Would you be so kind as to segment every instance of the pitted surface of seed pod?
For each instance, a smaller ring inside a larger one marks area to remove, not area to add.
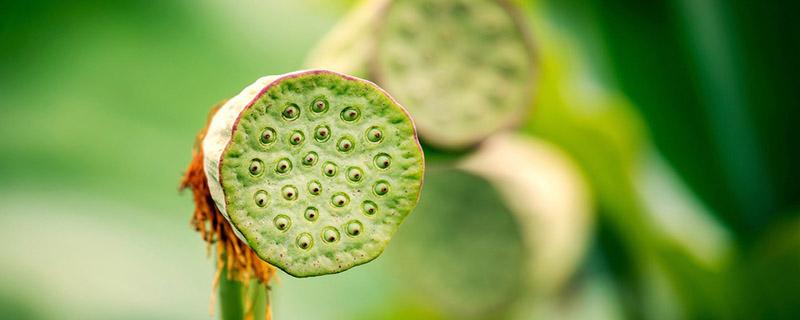
[[[408,107],[414,117],[424,141],[444,148],[462,148],[480,141],[497,131],[519,121],[532,101],[533,73],[533,59],[529,41],[510,4],[503,0],[404,0],[391,2],[384,10],[385,16],[379,21],[382,25],[373,64],[376,81]]]
[[[212,194],[218,206],[240,236],[262,259],[294,276],[303,277],[340,272],[376,258],[384,249],[400,224],[416,205],[421,187],[424,161],[413,124],[406,111],[385,92],[370,82],[328,71],[316,70],[263,78],[232,99],[215,115],[204,143],[206,154],[206,172]]]

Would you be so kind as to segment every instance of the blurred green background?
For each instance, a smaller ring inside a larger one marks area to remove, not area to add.
[[[443,287],[458,291],[448,306],[424,298],[437,288],[408,285],[407,280],[447,272],[417,259],[422,254],[413,250],[414,229],[422,219],[413,215],[382,258],[339,275],[297,280],[283,273],[273,289],[275,319],[463,318],[450,309],[495,299],[491,311],[470,315],[481,318],[745,318],[800,319],[800,150],[796,130],[800,112],[797,11],[776,2],[687,0],[544,1],[517,2],[535,39],[540,67],[535,111],[518,133],[551,142],[573,159],[590,189],[594,225],[576,238],[588,238],[587,251],[566,284],[547,295],[512,286],[496,288],[506,274],[517,272],[514,249],[498,254],[487,262],[472,250],[459,247],[446,265],[478,282]],[[188,224],[192,206],[189,194],[178,194],[177,184],[189,160],[195,134],[203,125],[211,105],[236,93],[260,76],[301,69],[307,53],[346,12],[351,1],[2,1],[0,12],[0,319],[207,319],[213,269],[202,242]],[[498,221],[487,241],[516,242],[512,221]]]

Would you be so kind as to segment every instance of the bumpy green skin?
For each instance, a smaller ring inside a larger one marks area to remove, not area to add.
[[[294,276],[301,277],[337,273],[372,260],[381,253],[402,221],[416,205],[421,188],[423,172],[423,155],[418,143],[413,123],[403,108],[375,85],[366,81],[326,71],[315,71],[282,78],[266,87],[243,111],[235,124],[231,141],[223,152],[220,167],[221,182],[230,221],[261,258]]]
[[[307,64],[313,67],[331,68],[347,73],[356,72],[376,81],[407,106],[414,117],[424,141],[436,147],[448,149],[462,149],[481,141],[493,133],[521,122],[531,104],[534,81],[534,60],[529,38],[511,5],[503,0],[373,0],[358,9],[329,35],[311,55]]]

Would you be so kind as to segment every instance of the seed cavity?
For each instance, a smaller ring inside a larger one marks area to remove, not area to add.
[[[277,215],[273,220],[274,224],[277,229],[281,231],[285,231],[289,229],[291,226],[291,220],[288,216],[284,215]]]
[[[376,182],[373,188],[374,193],[380,196],[387,194],[389,191],[390,187],[387,181],[383,180]]]
[[[248,169],[251,175],[256,176],[260,175],[262,173],[263,169],[264,166],[262,161],[258,159],[252,159]]]
[[[331,162],[325,162],[322,167],[322,171],[325,176],[332,177],[336,175],[338,170],[338,166],[335,164]]]
[[[367,200],[363,202],[361,207],[364,214],[370,216],[374,215],[378,212],[378,208],[376,203],[372,201],[368,200]]]
[[[269,197],[266,191],[262,190],[260,190],[255,193],[254,198],[255,204],[259,207],[266,207],[269,201]]]
[[[287,185],[282,188],[282,195],[284,199],[289,200],[296,200],[298,196],[298,193],[297,188],[291,185]]]
[[[346,206],[349,202],[350,201],[349,196],[348,196],[344,193],[339,192],[332,196],[331,200],[332,204],[336,207],[342,207]]]
[[[360,113],[358,109],[353,107],[347,107],[342,111],[340,115],[343,120],[350,122],[357,120],[360,116]]]
[[[361,222],[357,220],[353,220],[349,222],[348,223],[346,227],[346,232],[349,236],[353,236],[354,237],[360,235],[363,231],[363,226]]]
[[[386,169],[390,166],[391,162],[391,156],[385,153],[380,153],[374,157],[374,163],[376,167],[382,169]]]
[[[303,143],[304,139],[304,134],[300,131],[295,130],[297,131],[293,131],[293,132],[289,138],[289,143],[293,145],[299,145]]]
[[[276,133],[274,129],[267,127],[269,128],[265,128],[260,137],[260,142],[263,144],[269,144],[275,141],[276,139]]]
[[[351,151],[354,147],[354,143],[351,138],[345,137],[341,137],[343,138],[340,138],[337,144],[337,149],[341,152],[347,152]]]
[[[316,113],[322,113],[328,110],[328,102],[324,97],[320,97],[316,99],[311,103],[311,110]]]
[[[282,112],[282,114],[283,118],[287,120],[294,120],[298,118],[300,113],[300,108],[294,103],[288,103]]]
[[[317,220],[319,216],[319,210],[314,207],[308,207],[305,211],[304,215],[305,219],[312,222]]]
[[[316,163],[318,159],[318,155],[316,152],[312,151],[310,152],[309,152],[303,157],[302,164],[306,166],[312,166]]]
[[[347,177],[349,181],[356,182],[360,181],[363,179],[364,173],[360,168],[356,167],[351,167],[347,169]]]
[[[280,174],[284,174],[290,172],[292,168],[292,164],[290,160],[287,158],[281,158],[276,165],[275,170],[276,172]]]
[[[297,246],[302,249],[306,250],[312,247],[313,245],[313,240],[312,236],[308,233],[302,233],[297,237],[296,242]]]
[[[322,229],[321,237],[325,242],[330,243],[336,242],[339,239],[340,235],[339,231],[336,228],[329,226]]]
[[[315,180],[312,180],[312,181],[308,183],[308,191],[313,195],[320,195],[322,191],[322,186],[319,181]]]
[[[366,136],[369,141],[374,142],[380,142],[383,138],[383,134],[381,130],[377,127],[373,126],[366,131]]]
[[[324,125],[320,125],[315,128],[314,135],[315,140],[319,142],[325,142],[329,140],[330,136],[330,129],[328,126]]]

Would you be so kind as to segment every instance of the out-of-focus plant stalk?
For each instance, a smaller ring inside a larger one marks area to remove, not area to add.
[[[253,280],[246,284],[234,279],[229,278],[227,272],[223,269],[219,281],[219,286],[218,290],[220,307],[220,319],[225,320],[256,319],[270,319],[271,315],[268,310],[269,298],[265,286]]]

